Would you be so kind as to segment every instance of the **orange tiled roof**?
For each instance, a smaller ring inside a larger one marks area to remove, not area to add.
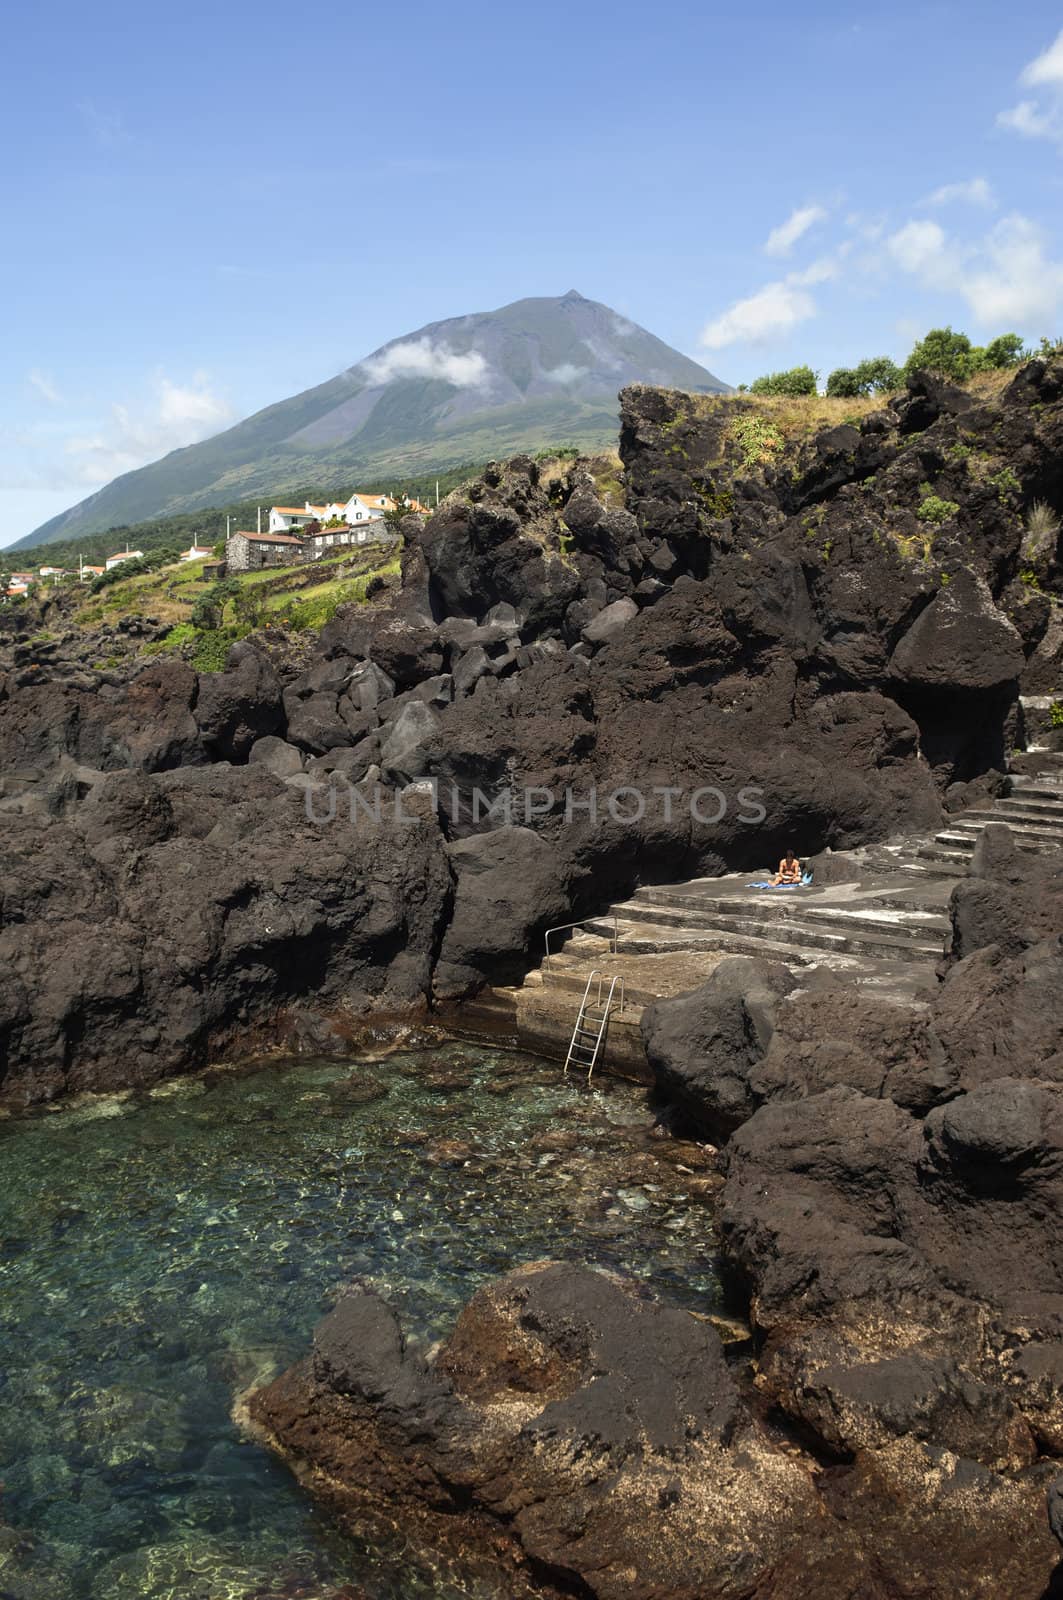
[[[253,542],[265,542],[289,544],[301,546],[303,541],[293,535],[266,532],[262,533],[246,530],[238,530],[234,536],[243,537]]]

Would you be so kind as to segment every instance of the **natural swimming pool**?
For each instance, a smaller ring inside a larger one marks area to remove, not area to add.
[[[341,1536],[284,1469],[238,1429],[231,1417],[235,1397],[305,1353],[314,1324],[352,1277],[371,1281],[394,1301],[409,1332],[428,1341],[443,1336],[476,1285],[520,1262],[550,1257],[585,1260],[635,1276],[656,1294],[705,1310],[718,1300],[713,1242],[700,1179],[650,1136],[653,1117],[639,1088],[603,1081],[590,1089],[562,1077],[559,1066],[488,1049],[449,1044],[370,1060],[270,1062],[167,1084],[145,1096],[97,1101],[0,1124],[0,1596],[16,1600],[260,1600],[362,1596],[385,1600],[491,1593],[443,1570]]]

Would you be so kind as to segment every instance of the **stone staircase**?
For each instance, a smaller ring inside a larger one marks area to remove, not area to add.
[[[958,876],[965,873],[978,836],[988,823],[1006,823],[1011,829],[1020,848],[1034,852],[1063,848],[1063,758],[1052,755],[1043,758],[1048,771],[1035,778],[1013,775],[1007,796],[961,814],[929,842],[920,846],[916,853],[918,862],[933,862],[936,868]]]
[[[931,838],[913,838],[845,853],[857,881],[789,889],[752,890],[748,885],[768,875],[759,871],[668,885],[646,885],[598,918],[591,918],[517,987],[486,991],[462,1007],[455,1029],[563,1060],[590,970],[624,978],[626,1002],[623,1013],[609,1020],[605,1069],[646,1082],[651,1077],[638,1028],[643,1007],[656,999],[687,992],[706,980],[721,960],[735,953],[779,961],[798,973],[824,967],[858,980],[866,991],[898,1004],[918,1004],[936,984],[935,968],[942,957],[949,932],[948,904],[956,879],[966,874],[978,835],[989,822],[1007,822],[1022,848],[1040,852],[1063,847],[1063,755],[1039,751],[1037,775],[1013,774],[1007,796],[964,813]]]
[[[949,932],[948,903],[955,878],[965,875],[980,832],[991,822],[1007,822],[1021,848],[1035,852],[1063,848],[1063,757],[1045,756],[1045,771],[1034,777],[1013,775],[1007,796],[964,813],[937,834],[854,852],[850,858],[859,871],[859,882],[794,889],[751,889],[750,884],[766,876],[761,872],[639,888],[629,900],[612,906],[543,966],[545,981],[567,986],[586,959],[606,962],[602,942],[617,934],[616,952],[621,956],[675,958],[701,952],[755,956],[779,961],[796,968],[823,966],[858,977],[866,986],[897,998],[911,998],[932,980]]]

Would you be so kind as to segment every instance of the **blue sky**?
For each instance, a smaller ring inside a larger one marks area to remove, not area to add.
[[[1029,338],[1063,332],[1063,12],[1058,5],[941,4],[752,6],[543,0],[528,9],[457,0],[449,4],[251,3],[57,4],[13,7],[5,23],[5,91],[0,104],[0,180],[6,236],[0,258],[0,545],[12,541],[116,475],[332,375],[388,340],[439,318],[575,288],[633,318],[733,383],[805,359],[822,372],[879,352],[904,357],[915,335],[947,320],[981,338],[1012,328]]]

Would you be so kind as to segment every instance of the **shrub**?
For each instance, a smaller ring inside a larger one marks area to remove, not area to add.
[[[1019,364],[1030,353],[1025,350],[1020,334],[1007,333],[994,338],[985,348],[985,362],[988,367],[999,369]]]
[[[242,586],[236,578],[226,578],[216,583],[195,601],[191,617],[192,625],[199,630],[208,632],[220,629],[223,625],[225,607],[230,600],[234,600],[240,595]]]
[[[1021,482],[1010,467],[1005,467],[995,474],[989,477],[987,481],[997,492],[998,496],[1002,503],[1006,503],[1009,495],[1021,493]]]
[[[904,378],[903,371],[888,357],[882,356],[863,360],[856,369],[856,376],[860,385],[860,393],[866,394],[891,392],[903,387]]]
[[[959,513],[960,507],[958,503],[944,499],[932,493],[926,493],[917,510],[916,514],[920,521],[936,524],[942,524],[950,520]]]
[[[997,336],[984,347],[974,346],[968,336],[948,326],[942,329],[933,329],[915,345],[905,365],[905,372],[909,374],[918,368],[928,368],[960,380],[965,380],[980,372],[1014,366],[1031,354],[1024,348],[1019,334],[1007,333]]]
[[[777,456],[783,445],[783,437],[778,428],[763,416],[751,415],[734,418],[728,430],[728,436],[737,446],[744,466],[748,469],[771,463]]]
[[[969,337],[947,326],[942,329],[933,329],[920,341],[915,344],[905,364],[905,370],[908,375],[920,368],[928,368],[958,379],[966,378],[979,369]]]
[[[750,386],[750,392],[757,395],[766,395],[792,397],[817,394],[817,375],[809,366],[805,365],[780,372],[768,374],[757,378]]]
[[[1063,728],[1063,702],[1057,701],[1053,701],[1049,709],[1049,720],[1051,728]]]
[[[852,398],[857,397],[862,393],[855,368],[839,368],[831,372],[828,377],[826,391],[828,397],[841,398]]]
[[[904,373],[888,356],[864,359],[856,368],[839,368],[830,374],[827,385],[827,396],[845,398],[863,397],[874,393],[888,393],[903,386]]]
[[[218,672],[223,670],[228,652],[232,644],[245,637],[249,630],[243,627],[230,627],[208,630],[200,633],[192,660],[193,665],[199,672]]]

